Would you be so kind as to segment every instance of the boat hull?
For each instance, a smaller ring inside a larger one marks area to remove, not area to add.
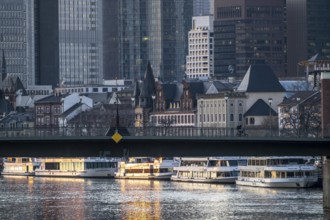
[[[278,179],[270,181],[271,180],[252,178],[249,179],[243,178],[236,180],[236,185],[247,186],[259,187],[270,188],[306,188],[315,186],[317,182],[317,178],[312,178],[306,179],[302,178],[292,179]]]
[[[2,174],[1,175],[7,176],[5,175],[12,176],[35,176],[35,172],[8,172],[4,171],[0,173]]]
[[[173,173],[159,174],[153,174],[155,175],[147,174],[138,174],[136,173],[134,174],[116,175],[115,178],[122,179],[142,179],[159,180],[170,180]]]
[[[72,177],[91,178],[114,178],[115,169],[111,170],[101,169],[97,170],[77,171],[72,171],[52,170],[36,170],[35,175],[35,176],[42,177]]]
[[[205,183],[220,183],[218,184],[225,183],[229,183],[234,184],[237,179],[237,177],[219,178],[186,178],[174,176],[172,176],[171,179],[172,181],[181,182],[188,182]]]

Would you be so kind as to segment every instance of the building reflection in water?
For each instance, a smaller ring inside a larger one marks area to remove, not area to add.
[[[130,220],[137,219],[161,219],[161,196],[160,196],[162,189],[163,191],[162,185],[159,181],[147,180],[125,180],[123,179],[115,181],[119,184],[121,193],[123,197],[127,198],[127,200],[122,202],[121,205],[122,219],[126,219]]]
[[[38,184],[42,200],[40,202],[39,208],[42,209],[37,212],[41,214],[43,219],[85,219],[85,207],[88,207],[85,203],[85,179],[65,178],[43,178],[38,179],[38,182],[43,184]],[[69,209],[68,204],[71,204]],[[64,189],[66,190],[61,190],[61,188]]]

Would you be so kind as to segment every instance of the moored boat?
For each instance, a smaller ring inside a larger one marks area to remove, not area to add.
[[[254,157],[248,158],[247,165],[245,166],[239,166],[240,174],[236,182],[237,185],[248,186],[264,187],[287,188],[299,188],[310,187],[315,186],[318,180],[317,169],[315,165],[308,163],[308,158],[304,157]]]
[[[175,174],[170,179],[174,181],[190,182],[213,183],[234,183],[238,177],[239,172],[238,165],[246,164],[246,160],[238,157],[198,157],[190,158],[184,157],[180,159],[180,165],[174,168]]]
[[[127,159],[129,160],[119,162],[118,171],[115,176],[116,178],[129,179],[161,179],[165,180],[165,179],[169,180],[173,174],[173,168],[178,165],[178,161],[174,160],[171,158],[165,158],[159,157],[155,158],[149,157],[133,157]]]
[[[40,166],[35,172],[35,176],[60,177],[88,177],[93,178],[91,177],[98,178],[113,178],[115,173],[117,170],[118,163],[118,159],[114,158],[44,158],[40,160]]]
[[[35,170],[39,167],[40,163],[34,158],[16,157],[12,157],[14,158],[4,158],[3,163],[3,169],[1,173],[1,175],[5,175],[24,176],[34,176],[35,174]]]

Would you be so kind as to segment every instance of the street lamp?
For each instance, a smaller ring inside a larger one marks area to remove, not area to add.
[[[271,99],[273,98],[269,98],[268,100],[269,106],[269,113],[270,127],[270,134],[272,137],[272,125],[271,110],[272,110],[271,105],[273,100]]]
[[[297,104],[297,122],[296,120],[297,126],[297,132],[299,138],[300,135],[300,112],[299,107],[300,97],[298,97],[296,98]]]
[[[204,100],[202,97],[200,100],[201,115],[200,120],[201,118],[201,136],[203,136],[203,128],[204,116],[203,112],[204,104]]]
[[[81,126],[82,120],[82,98],[84,97],[80,96],[79,97],[80,103],[79,101],[80,108],[79,121],[80,135],[82,135],[82,124]]]
[[[156,95],[152,95],[152,101],[153,107],[152,112],[154,112],[154,113],[152,117],[152,126],[155,127],[156,122],[156,118],[155,114],[156,110],[155,105],[156,107],[155,103]],[[151,128],[154,129],[156,128]]]
[[[225,111],[226,109],[225,113],[226,117],[224,118],[226,118],[225,123],[225,135],[228,136],[227,129],[227,104],[229,97],[227,96],[223,97],[225,98]]]

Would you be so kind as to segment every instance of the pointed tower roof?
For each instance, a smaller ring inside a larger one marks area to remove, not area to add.
[[[147,69],[144,76],[144,94],[147,98],[148,97],[155,94],[156,92],[156,87],[154,75],[151,66],[150,62],[148,60]]]
[[[255,64],[250,66],[244,77],[242,81],[237,89],[237,91],[244,92],[285,92],[285,90],[272,70],[269,65],[263,64]]]

